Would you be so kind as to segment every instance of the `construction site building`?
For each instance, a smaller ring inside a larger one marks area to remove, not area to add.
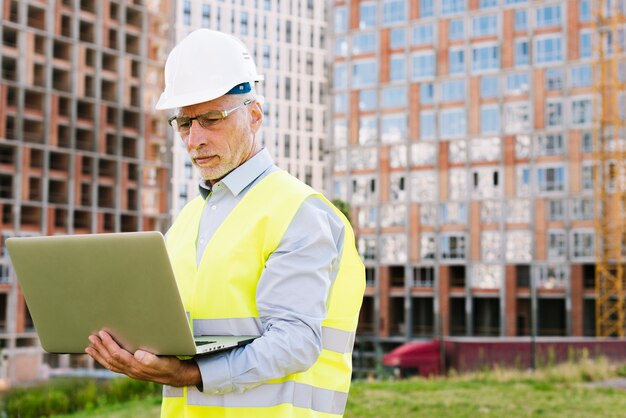
[[[355,365],[373,371],[381,354],[411,339],[445,336],[524,336],[532,333],[545,336],[596,336],[593,143],[594,115],[594,2],[587,0],[562,0],[543,2],[524,0],[334,0],[332,11],[332,145],[331,194],[350,203],[360,252],[366,265],[367,288],[358,330]]]
[[[169,226],[170,134],[163,116],[153,110],[162,88],[162,66],[170,45],[168,21],[170,2],[151,0],[0,0],[0,171],[0,231],[2,253],[0,264],[0,378],[13,384],[38,379],[60,368],[93,366],[87,356],[43,355],[28,311],[20,292],[3,243],[7,238],[16,236],[97,233],[145,230],[164,230]]]

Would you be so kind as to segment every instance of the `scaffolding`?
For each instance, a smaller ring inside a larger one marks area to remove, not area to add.
[[[595,228],[596,234],[595,245],[596,261],[596,330],[598,336],[607,337],[617,336],[622,338],[626,332],[626,217],[624,216],[626,207],[626,57],[625,53],[626,35],[626,0],[598,0],[596,4],[595,17],[596,50],[595,75],[595,127],[594,144],[595,166]]]

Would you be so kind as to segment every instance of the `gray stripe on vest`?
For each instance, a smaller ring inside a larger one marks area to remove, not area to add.
[[[327,350],[342,353],[351,353],[353,349],[355,338],[355,333],[334,328],[328,327],[322,327],[322,347]]]
[[[344,414],[348,394],[343,392],[320,388],[292,381],[288,381],[277,384],[265,384],[251,389],[242,393],[229,393],[221,395],[209,395],[201,393],[194,387],[189,387],[187,403],[193,406],[240,407],[253,407],[258,408],[271,407],[283,404],[291,404],[296,407],[304,408],[331,414]]]
[[[193,319],[193,332],[195,336],[208,335],[253,335],[255,336],[263,334],[263,327],[260,319],[251,317],[249,318],[234,318],[212,319]]]
[[[180,398],[184,396],[184,388],[180,387],[174,387],[166,385],[164,385],[163,388],[163,397],[166,398]]]

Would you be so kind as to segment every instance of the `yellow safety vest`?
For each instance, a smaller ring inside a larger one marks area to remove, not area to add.
[[[350,385],[352,366],[351,357],[358,317],[365,285],[364,267],[357,253],[352,229],[345,217],[321,195],[284,171],[280,170],[266,176],[247,193],[220,226],[208,244],[198,267],[196,260],[196,241],[205,201],[200,196],[185,206],[168,232],[167,247],[181,295],[195,334],[211,334],[212,324],[232,324],[232,335],[243,329],[257,329],[257,336],[261,331],[255,297],[257,284],[268,258],[278,246],[287,228],[304,200],[310,196],[318,196],[333,207],[346,226],[339,270],[331,290],[327,304],[327,316],[322,324],[322,353],[312,367],[305,371],[266,382],[242,393],[229,393],[221,395],[206,395],[194,387],[176,388],[164,386],[161,417],[264,418],[290,417],[299,418],[337,418],[343,415]]]

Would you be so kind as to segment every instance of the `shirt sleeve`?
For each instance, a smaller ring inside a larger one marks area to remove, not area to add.
[[[202,377],[202,392],[209,393],[242,392],[263,382],[305,370],[312,366],[320,355],[322,347],[322,322],[326,315],[327,297],[338,270],[343,241],[344,225],[331,207],[317,197],[310,197],[304,201],[285,233],[275,252],[269,257],[257,287],[256,299],[259,318],[263,327],[263,335],[249,344],[214,356],[196,358]]]

